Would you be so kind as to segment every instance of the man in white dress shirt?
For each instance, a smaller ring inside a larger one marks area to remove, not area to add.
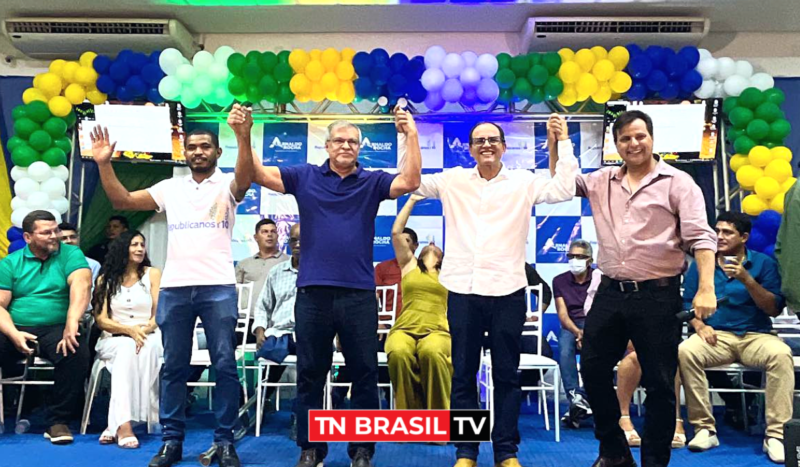
[[[521,398],[518,374],[521,338],[526,311],[525,252],[533,204],[562,202],[574,198],[578,162],[569,150],[562,153],[569,155],[560,159],[551,156],[550,167],[556,171],[552,179],[536,175],[532,171],[507,169],[502,162],[506,147],[503,129],[492,123],[479,123],[470,132],[470,152],[478,165],[471,169],[459,167],[437,174],[423,176],[418,193],[429,198],[441,199],[446,223],[445,254],[439,282],[449,290],[448,318],[452,340],[452,357],[454,369],[451,397],[451,409],[478,409],[478,397],[475,377],[479,368],[483,333],[488,331],[493,363],[495,421],[491,436],[496,466],[518,467],[517,452],[518,437],[517,430]],[[457,467],[473,467],[477,465],[478,443],[457,443]],[[572,144],[567,140],[558,144]]]

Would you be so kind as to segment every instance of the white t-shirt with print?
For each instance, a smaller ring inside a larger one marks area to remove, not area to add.
[[[158,212],[166,211],[168,227],[168,248],[166,262],[161,282],[161,287],[173,287],[235,284],[235,276],[231,245],[237,203],[230,189],[235,174],[225,174],[217,168],[212,176],[198,184],[191,176],[177,177],[160,182],[147,190],[158,206]]]

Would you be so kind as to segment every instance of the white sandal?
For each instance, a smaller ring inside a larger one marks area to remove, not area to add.
[[[121,438],[116,442],[120,448],[127,449],[138,449],[140,446],[138,438],[135,436],[129,436],[127,437]]]
[[[102,433],[99,439],[99,443],[102,445],[107,445],[115,443],[117,440],[115,435],[107,429],[102,432]]]
[[[631,430],[623,430],[629,447],[641,447],[641,438],[638,433],[635,429]],[[621,416],[620,419],[629,419],[630,421],[630,416]]]
[[[680,449],[686,446],[686,441],[687,441],[685,433],[674,433],[673,439],[670,446],[674,449]],[[683,423],[683,419],[676,419],[676,426]]]

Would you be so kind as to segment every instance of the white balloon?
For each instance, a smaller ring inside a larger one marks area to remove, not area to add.
[[[59,213],[64,214],[68,211],[69,207],[69,202],[66,197],[62,197],[52,200],[51,201],[53,206]]]
[[[486,53],[479,56],[476,62],[475,67],[479,72],[482,78],[493,78],[497,72],[499,65],[495,56],[491,54]]]
[[[27,207],[27,202],[23,199],[18,196],[15,196],[11,201],[11,205],[12,211]]]
[[[724,83],[722,82],[715,82],[715,89],[713,97],[718,98],[722,98],[727,97],[727,96],[724,90]]]
[[[716,79],[719,81],[723,81],[730,77],[736,73],[736,64],[734,60],[728,57],[722,57],[717,60],[718,68],[716,75]]]
[[[22,224],[24,219],[32,210],[28,208],[22,208],[12,212],[11,219],[13,225],[19,228],[22,228]]]
[[[217,63],[226,64],[228,59],[235,51],[232,47],[228,46],[220,46],[214,53],[214,57]]]
[[[14,185],[14,189],[17,196],[26,201],[31,194],[39,191],[39,183],[34,180],[30,178],[26,178],[21,180]]]
[[[53,172],[54,176],[58,177],[60,179],[65,182],[67,182],[69,178],[69,170],[66,166],[62,165],[61,166],[51,167],[51,169]]]
[[[178,66],[182,64],[185,60],[180,51],[174,48],[169,48],[162,51],[159,57],[159,64],[163,72],[168,75],[174,75],[177,71]]]
[[[738,75],[732,75],[725,80],[723,86],[724,91],[727,96],[738,97],[749,85],[748,79]]]
[[[215,57],[208,51],[203,50],[197,52],[194,56],[192,62],[196,70],[200,72],[207,70],[211,65],[215,63]]]
[[[29,195],[27,199],[27,208],[34,210],[45,210],[49,208],[51,203],[50,198],[46,193],[41,191],[37,191]]]
[[[28,168],[28,173],[31,179],[37,182],[42,182],[52,177],[53,176],[52,171],[46,163],[42,161],[36,161],[31,164]]]
[[[712,80],[708,79],[703,81],[699,89],[695,90],[695,94],[698,98],[705,99],[713,97],[715,91],[716,83]]]
[[[59,177],[53,177],[43,182],[40,186],[40,190],[48,195],[51,200],[56,199],[61,197],[65,197],[66,193],[66,188],[64,183]]]
[[[737,60],[736,63],[736,70],[735,74],[749,79],[753,74],[753,66],[748,61],[744,60]]]
[[[773,88],[774,86],[774,81],[773,77],[766,73],[757,73],[752,76],[749,81],[750,86],[755,87],[762,91]]]
[[[10,171],[10,175],[13,181],[18,181],[23,178],[28,178],[28,170],[29,169],[17,166],[13,166]]]
[[[478,57],[477,54],[471,51],[466,51],[461,53],[461,55],[466,67],[470,67],[474,66],[475,62],[476,62]]]
[[[701,49],[698,49],[699,55],[701,60],[708,58],[712,58],[712,56],[711,52],[706,49]]]
[[[447,54],[444,48],[440,46],[430,46],[426,51],[424,57],[424,61],[427,69],[435,68],[439,68],[441,66],[442,62]]]
[[[697,70],[702,76],[705,80],[712,79],[716,76],[719,67],[716,59],[709,57],[710,58],[701,59],[697,66]]]
[[[45,209],[52,214],[55,218],[56,223],[60,224],[62,221],[62,217],[60,213],[55,209],[53,208],[49,208],[51,209]]]
[[[442,63],[441,68],[447,78],[458,78],[461,72],[464,68],[464,61],[460,54],[453,53],[449,53],[445,58]]]

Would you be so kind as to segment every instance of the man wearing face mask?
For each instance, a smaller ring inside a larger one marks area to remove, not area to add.
[[[576,239],[570,245],[567,256],[570,270],[553,278],[553,288],[556,307],[561,327],[559,341],[559,364],[563,386],[570,404],[569,411],[562,420],[568,427],[577,428],[581,420],[591,415],[592,411],[587,401],[585,392],[579,386],[578,371],[576,353],[582,347],[583,331],[586,314],[599,284],[600,271],[591,267],[593,256],[591,244],[584,239]]]

